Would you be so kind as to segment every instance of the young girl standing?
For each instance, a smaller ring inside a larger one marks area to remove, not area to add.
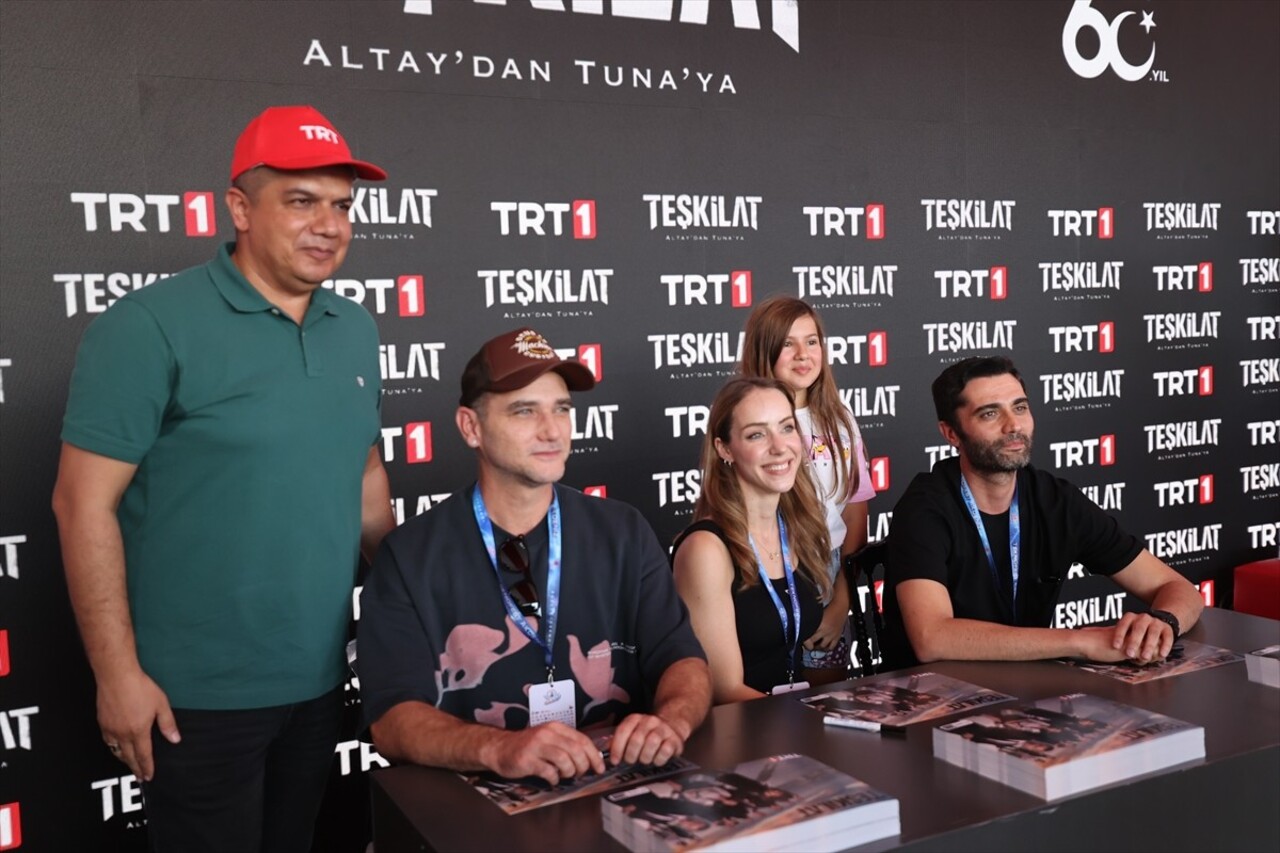
[[[832,581],[832,593],[817,631],[806,640],[804,658],[807,678],[815,684],[845,679],[850,661],[848,627],[850,592],[840,569],[840,558],[858,550],[866,541],[867,501],[874,495],[861,436],[851,410],[843,403],[826,362],[825,337],[821,321],[815,310],[801,299],[778,294],[761,302],[752,312],[746,324],[742,363],[742,375],[775,378],[790,386],[795,396],[796,418],[804,439],[812,476],[825,509],[832,550],[828,571]]]

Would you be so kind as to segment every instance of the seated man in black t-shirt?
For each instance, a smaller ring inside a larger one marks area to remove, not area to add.
[[[594,375],[581,363],[561,360],[543,337],[527,327],[488,341],[466,366],[456,422],[464,441],[477,452],[478,482],[386,536],[363,590],[359,666],[363,710],[377,748],[386,758],[465,771],[488,770],[508,778],[539,776],[551,783],[605,769],[605,755],[583,728],[616,726],[607,749],[609,763],[663,764],[676,755],[710,708],[711,687],[705,658],[675,588],[663,549],[639,512],[620,502],[590,497],[559,484],[571,448],[570,392],[592,388]]]
[[[966,359],[945,369],[932,385],[940,432],[959,456],[939,461],[930,473],[917,475],[894,508],[886,565],[884,658],[889,669],[942,659],[1023,660],[1073,656],[1101,662],[1126,660],[1147,664],[1167,657],[1177,637],[1196,623],[1204,605],[1195,586],[1152,554],[1070,483],[1029,465],[1034,425],[1024,385],[1012,361],[1001,356]],[[1080,562],[1093,574],[1106,575],[1152,607],[1149,613],[1126,613],[1115,626],[1049,629],[1058,593],[1072,563]]]

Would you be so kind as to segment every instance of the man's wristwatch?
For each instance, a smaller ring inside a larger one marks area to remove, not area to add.
[[[1175,642],[1180,638],[1181,634],[1180,624],[1176,616],[1169,612],[1164,610],[1153,609],[1148,612],[1150,616],[1167,624],[1172,628],[1174,635]]]

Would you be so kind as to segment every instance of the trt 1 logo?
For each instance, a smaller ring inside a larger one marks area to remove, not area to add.
[[[155,231],[161,233],[171,232],[173,225],[172,209],[181,205],[186,236],[195,237],[215,237],[217,230],[213,192],[189,191],[180,196],[173,194],[146,194],[142,196],[126,193],[72,192],[70,196],[71,203],[83,205],[85,231],[92,233],[100,229],[99,210],[105,209],[107,223],[111,232],[121,232],[127,224],[135,232]]]
[[[1054,209],[1048,210],[1047,214],[1051,221],[1053,236],[1095,236],[1099,239],[1109,240],[1114,238],[1114,207],[1102,207],[1097,209]]]
[[[1071,440],[1051,443],[1050,448],[1053,454],[1054,466],[1058,468],[1092,465],[1109,466],[1114,465],[1116,460],[1116,438],[1114,434],[1105,434],[1099,437],[1082,440]]]
[[[405,462],[410,464],[429,463],[433,458],[432,427],[430,422],[412,422],[401,426],[381,428],[384,462],[393,462],[396,458],[396,438],[403,437]]]
[[[934,277],[939,283],[940,298],[982,297],[986,295],[992,300],[1006,300],[1008,293],[1008,273],[1007,266],[1001,265],[986,269],[964,270],[935,270]]]
[[[1152,483],[1152,487],[1157,497],[1157,505],[1162,508],[1166,507],[1196,504],[1210,504],[1214,502],[1214,475],[1206,474],[1181,480]]]
[[[22,838],[20,814],[20,806],[18,802],[0,804],[0,851],[16,849],[22,845]]]
[[[801,211],[808,219],[810,236],[858,236],[861,223],[865,223],[864,233],[867,240],[879,240],[885,238],[885,205],[878,203],[871,203],[864,207],[856,206],[839,207],[827,206],[804,206]]]
[[[597,383],[603,380],[603,370],[602,347],[597,342],[588,344],[580,344],[577,348],[555,349],[556,353],[563,359],[570,360],[574,359],[586,366],[592,373]]]
[[[688,274],[661,274],[660,281],[667,287],[668,305],[721,305],[727,302],[734,308],[751,307],[752,299],[752,270],[734,270],[728,273]]]
[[[420,275],[401,275],[394,278],[383,278],[362,280],[352,279],[336,279],[323,282],[322,286],[349,300],[363,305],[368,297],[372,296],[372,306],[366,306],[373,313],[380,315],[386,314],[389,309],[388,293],[394,291],[399,317],[420,317],[425,315],[425,298],[424,277]]]
[[[873,487],[877,493],[887,491],[890,487],[891,482],[890,473],[890,456],[872,457],[869,462],[869,470]]]
[[[520,235],[548,236],[548,227],[552,236],[562,236],[569,232],[575,240],[593,240],[597,237],[596,220],[596,201],[589,199],[577,199],[570,203],[558,202],[533,202],[495,201],[490,204],[491,210],[499,214],[500,235],[511,236],[513,213],[515,234]],[[564,220],[567,213],[571,221],[570,229],[566,230]]]
[[[1199,367],[1182,370],[1153,372],[1158,397],[1181,396],[1212,396],[1214,392],[1214,369],[1211,364]]]

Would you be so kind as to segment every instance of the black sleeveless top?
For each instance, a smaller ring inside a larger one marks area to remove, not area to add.
[[[767,694],[773,686],[787,682],[789,643],[791,635],[784,637],[782,626],[775,604],[761,584],[772,583],[791,620],[792,614],[785,578],[771,579],[760,573],[760,583],[744,590],[737,589],[742,577],[740,568],[735,563],[732,593],[738,642],[743,662],[745,685]],[[790,669],[798,681],[801,677],[801,652],[803,644],[818,628],[823,614],[823,607],[816,586],[794,566],[796,570],[795,579],[801,615],[800,635]],[[723,530],[713,521],[701,520],[690,525],[674,541],[672,557],[689,534],[699,531],[710,531],[729,547]]]

